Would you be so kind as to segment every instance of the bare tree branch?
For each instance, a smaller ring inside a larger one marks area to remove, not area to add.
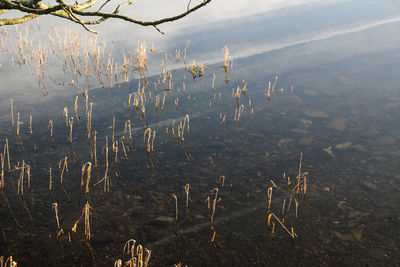
[[[204,0],[198,4],[191,8],[190,9],[191,0],[189,0],[186,11],[175,16],[174,16],[152,21],[143,21],[135,19],[131,17],[119,14],[120,9],[132,3],[133,2],[128,1],[118,5],[112,13],[100,12],[106,5],[110,4],[112,0],[106,0],[102,3],[97,11],[86,11],[91,7],[99,3],[100,0],[89,0],[83,3],[76,3],[73,5],[69,5],[64,2],[64,0],[57,0],[57,5],[51,5],[43,3],[42,0],[0,0],[0,15],[12,10],[17,10],[28,14],[22,17],[16,18],[6,18],[0,19],[0,26],[6,25],[19,24],[33,19],[41,15],[51,15],[60,17],[81,25],[87,30],[93,33],[98,33],[86,26],[91,25],[99,24],[110,18],[119,19],[143,26],[153,26],[158,32],[163,33],[158,27],[161,24],[178,20],[190,14],[211,2],[211,0]],[[92,20],[88,19],[93,17],[97,18]]]

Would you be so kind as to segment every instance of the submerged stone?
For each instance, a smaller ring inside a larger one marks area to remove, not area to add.
[[[307,116],[311,117],[322,118],[328,118],[328,115],[324,112],[319,110],[307,109],[309,110],[305,110],[304,112]]]
[[[350,147],[352,143],[350,142],[343,142],[345,143],[338,144],[334,147],[337,149],[346,149]]]
[[[332,128],[338,131],[342,131],[341,132],[345,130],[348,119],[339,117],[332,120],[327,126],[327,127]]]

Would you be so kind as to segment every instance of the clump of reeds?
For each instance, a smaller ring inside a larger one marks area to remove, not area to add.
[[[130,259],[126,262],[125,261],[125,266],[136,267],[148,267],[148,264],[151,257],[151,250],[145,248],[144,249],[142,245],[137,245],[135,250],[136,240],[132,239],[129,239],[125,244],[123,249],[123,253],[126,254],[130,255]],[[117,260],[114,265],[115,266],[121,262],[122,265],[122,260]]]
[[[225,81],[227,84],[230,80],[230,74],[233,68],[233,60],[230,54],[229,48],[225,45],[222,50],[224,53],[224,65],[220,67],[223,67],[225,72]]]
[[[94,211],[93,207],[90,205],[88,201],[87,201],[84,207],[80,216],[77,220],[72,228],[72,232],[75,233],[77,233],[77,227],[79,223],[83,216],[84,220],[84,233],[87,240],[90,240],[91,236],[90,221],[90,215],[91,211]]]
[[[243,104],[241,105],[237,108],[236,107],[235,113],[234,121],[235,119],[235,121],[239,121],[242,113],[244,110],[244,106]]]
[[[274,228],[275,224],[270,220],[273,218],[279,223],[286,232],[290,235],[293,240],[296,238],[297,238],[297,234],[294,232],[294,228],[292,226],[290,230],[289,230],[277,216],[273,213],[269,213],[267,220],[268,229],[270,233],[270,234],[274,234]],[[272,224],[272,228],[271,226]]]
[[[4,256],[1,256],[0,259],[0,266],[3,267],[3,266],[6,267],[17,267],[17,262],[13,260],[13,256],[9,256],[4,262]]]
[[[271,180],[273,187],[269,187],[267,191],[268,207],[268,216],[267,220],[268,230],[271,236],[275,235],[274,234],[275,223],[270,220],[273,219],[277,221],[287,233],[291,236],[293,241],[297,236],[297,235],[294,231],[293,227],[288,228],[285,224],[285,218],[288,218],[287,212],[289,212],[293,201],[295,202],[295,218],[298,219],[298,214],[299,204],[301,197],[300,192],[302,192],[303,199],[305,199],[307,191],[307,184],[308,172],[302,172],[302,165],[303,153],[301,153],[300,156],[298,171],[296,178],[297,182],[293,185],[291,181],[290,177],[283,173],[283,180],[287,186],[287,192],[285,189],[281,189],[276,183]],[[284,197],[281,209],[282,219],[279,219],[274,213],[270,211],[271,207],[271,203],[272,195],[273,188],[277,188],[277,192],[283,192],[287,197]],[[287,198],[289,198],[288,205],[287,202]]]
[[[205,66],[204,64],[198,64],[194,59],[191,64],[187,67],[187,71],[191,74],[194,79],[200,77],[204,76]]]
[[[147,46],[145,42],[144,43],[138,44],[136,56],[136,59],[138,64],[138,68],[139,74],[144,77],[147,70],[147,66],[146,64],[147,58]]]
[[[144,133],[144,140],[146,144],[147,152],[150,153],[154,151],[154,143],[156,132],[157,131],[153,131],[149,128],[146,128],[145,132]],[[146,141],[146,137],[147,135],[147,139]]]

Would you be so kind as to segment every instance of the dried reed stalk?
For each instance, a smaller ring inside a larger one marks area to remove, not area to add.
[[[50,166],[49,171],[49,189],[51,192],[52,188],[52,183],[53,185],[52,176],[52,169]]]
[[[68,113],[68,107],[66,106],[65,108],[64,106],[63,115],[65,118],[66,127],[68,127],[69,123],[68,125],[69,120]]]
[[[60,226],[58,212],[58,204],[56,203],[52,203],[52,208],[54,209],[57,223],[57,228],[60,229]]]
[[[50,137],[53,137],[53,121],[51,120],[50,119],[48,125],[48,129],[50,132]]]
[[[72,134],[73,128],[74,118],[72,117],[70,117],[69,121],[69,125],[70,129],[68,141],[70,143],[72,143],[73,137],[72,139]]]
[[[176,222],[178,219],[178,209],[177,196],[174,194],[172,194],[169,200],[170,201],[172,200],[170,199],[175,199],[176,216]]]
[[[74,106],[74,111],[76,118],[79,122],[80,119],[80,116],[78,114],[78,96],[76,96]]]
[[[213,201],[213,206],[211,218],[211,224],[213,224],[213,221],[215,213],[217,200],[218,194],[218,188],[215,188],[211,190],[211,193],[215,192],[215,195]]]
[[[268,205],[268,210],[270,210],[271,202],[272,198],[272,194],[273,190],[272,187],[269,187],[267,191]]]
[[[90,210],[93,209],[89,204],[88,202],[87,202],[84,207],[83,211],[84,215],[85,229],[85,235],[87,240],[90,240],[91,236],[90,225]]]
[[[63,166],[60,176],[60,182],[62,185],[63,181],[63,175],[65,170],[69,171],[68,170],[68,164],[67,159],[68,159],[66,156],[65,158],[59,161],[58,168],[61,169],[61,164],[63,164]]]
[[[290,232],[288,229],[280,219],[273,213],[269,213],[267,220],[267,224],[270,232],[271,221],[272,217],[274,217],[282,227],[292,238],[293,239],[294,239],[298,236],[294,233],[294,230],[292,226]]]
[[[84,179],[85,169],[86,171],[86,180],[85,193],[89,193],[89,185],[91,176],[91,172],[92,164],[91,162],[86,162],[83,166],[81,172],[82,170],[81,177],[81,186],[83,186],[85,184]]]
[[[186,208],[188,208],[189,200],[189,195],[190,185],[188,184],[185,185],[186,200]]]

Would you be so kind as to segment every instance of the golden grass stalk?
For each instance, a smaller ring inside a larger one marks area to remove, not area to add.
[[[52,208],[54,209],[56,218],[57,226],[59,230],[60,228],[60,226],[58,212],[58,204],[56,203],[52,203]]]
[[[74,111],[76,118],[79,122],[80,119],[80,116],[78,114],[78,96],[76,96],[74,106]]]
[[[222,187],[224,187],[224,183],[226,178],[223,174],[221,177],[220,175],[220,178],[222,182]]]
[[[68,110],[67,105],[65,108],[64,106],[63,115],[65,118],[66,127],[68,127],[69,123],[68,124],[69,120],[68,114]]]
[[[63,175],[66,169],[68,172],[68,164],[67,159],[69,158],[65,157],[65,158],[59,161],[58,168],[61,169],[61,164],[63,164],[63,166],[60,176],[60,182],[62,185],[63,181]]]
[[[16,135],[19,136],[20,132],[20,126],[24,123],[20,121],[20,113],[17,113],[17,126]]]
[[[209,211],[211,207],[211,203],[210,196],[207,196],[206,200],[204,201],[207,202],[207,206],[208,210]]]
[[[115,159],[114,157],[115,161],[115,164],[117,164],[118,160],[118,141],[115,141],[112,145],[113,152],[115,153]]]
[[[176,222],[178,219],[178,209],[177,196],[174,194],[172,194],[169,200],[170,201],[172,200],[170,199],[175,199],[176,216]]]
[[[127,158],[128,157],[124,142],[125,138],[123,135],[121,138],[121,144],[125,158]]]
[[[215,81],[216,77],[215,73],[213,73],[212,86],[213,91],[215,87]]]
[[[268,210],[270,210],[271,203],[272,199],[272,195],[273,189],[272,187],[269,187],[267,191],[268,205]]]
[[[143,267],[143,249],[142,245],[138,245],[136,249],[137,259],[138,267]]]
[[[52,169],[50,166],[49,171],[49,189],[51,192],[52,188],[52,183],[53,185],[52,176]]]
[[[131,121],[129,120],[128,119],[125,123],[125,127],[124,132],[125,134],[128,130],[129,136],[129,140],[131,145],[132,143],[132,134]]]
[[[162,104],[161,108],[164,109],[166,97],[166,91],[163,91],[163,95]]]
[[[269,213],[268,217],[267,218],[267,223],[269,231],[270,231],[271,228],[270,228],[272,221],[271,222],[272,217],[278,221],[278,222],[287,233],[294,239],[297,237],[297,234],[294,233],[294,230],[292,226],[290,232],[288,229],[280,219],[273,213]]]
[[[186,208],[188,208],[189,200],[189,195],[190,185],[188,184],[185,185],[186,200]]]
[[[145,42],[144,43],[138,44],[136,58],[138,65],[139,74],[142,76],[144,76],[146,71],[147,71],[146,60],[147,62],[147,46]]]
[[[244,86],[243,84],[242,92],[245,96],[247,92],[247,81],[244,81],[243,79]]]
[[[8,263],[10,267],[17,267],[17,262],[13,260],[12,256],[8,257],[4,264],[4,267],[8,267],[7,266]],[[1,266],[3,267],[3,265]]]
[[[215,188],[211,190],[211,193],[215,192],[215,195],[213,201],[213,206],[211,218],[211,224],[213,224],[214,214],[215,216],[216,205],[218,194],[218,188]]]
[[[273,95],[275,91],[275,87],[278,80],[278,76],[275,76],[275,79],[271,89],[272,93]]]
[[[53,121],[51,120],[49,120],[48,126],[48,130],[50,131],[50,135],[52,138],[53,134]]]
[[[151,140],[152,132],[151,128],[146,128],[145,132],[144,133],[144,142],[148,144],[146,145],[147,149],[147,152],[150,153],[151,151],[151,142],[150,142]],[[146,135],[147,137],[147,142],[146,139]]]
[[[90,139],[91,138],[92,126],[91,127],[92,123],[92,116],[93,104],[91,101],[90,106],[90,108],[87,113],[87,125],[88,139]]]
[[[133,259],[134,255],[134,251],[135,253],[134,247],[135,249],[136,240],[132,239],[129,239],[125,244],[123,249],[123,253],[127,253],[127,254],[131,253],[131,256]]]
[[[82,169],[81,178],[81,185],[82,187],[85,183],[84,181],[85,169],[86,171],[86,186],[85,193],[89,193],[89,185],[91,176],[91,172],[92,164],[91,162],[87,162],[83,165]]]
[[[151,255],[151,250],[150,250],[146,248],[145,250],[146,254],[146,256],[144,262],[144,267],[148,267],[148,265]]]
[[[151,147],[151,151],[154,152],[154,144],[156,133],[156,131],[152,131],[152,136]]]
[[[93,209],[89,204],[88,202],[87,202],[84,207],[83,211],[84,215],[85,227],[85,235],[87,240],[90,240],[91,236],[90,225],[90,210]]]
[[[114,263],[114,267],[122,267],[122,260],[120,259],[116,260]]]
[[[69,125],[70,129],[68,141],[70,143],[72,143],[73,137],[72,139],[73,125],[74,121],[74,117],[70,117],[69,120]]]
[[[236,109],[235,116],[235,121],[239,121],[242,113],[244,110],[244,106],[243,104],[239,106],[240,107]]]
[[[21,194],[19,195],[23,196],[24,190],[24,181],[25,167],[25,163],[23,160],[21,167],[16,167],[16,169],[21,169],[21,171],[20,176],[18,182],[17,194]],[[19,166],[19,163],[18,164]]]
[[[33,135],[32,124],[32,115],[30,115],[30,119],[29,130],[29,134]]]
[[[268,100],[270,100],[271,96],[271,83],[269,80],[268,84],[267,95]]]
[[[226,45],[225,45],[222,50],[223,50],[224,54],[224,66],[223,66],[225,69],[228,68],[231,60],[229,49]]]

